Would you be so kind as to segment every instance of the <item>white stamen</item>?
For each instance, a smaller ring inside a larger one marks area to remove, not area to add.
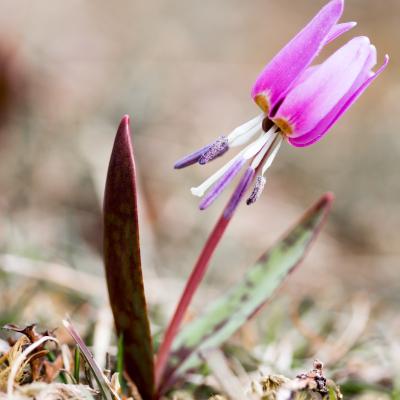
[[[264,114],[261,114],[256,117],[234,129],[227,137],[228,141],[230,147],[234,147],[239,146],[245,143],[251,139],[255,134],[261,130],[262,126],[262,122],[264,118]]]
[[[253,157],[258,153],[268,140],[268,136],[263,133],[259,138],[254,141],[243,150],[243,157],[246,161]]]
[[[202,197],[209,187],[219,179],[229,168],[235,161],[241,157],[244,150],[243,150],[239,153],[216,172],[212,175],[200,185],[196,187],[191,188],[191,193],[196,196],[201,197]]]
[[[270,166],[271,166],[273,162],[275,157],[279,150],[283,140],[283,138],[281,134],[279,138],[278,137],[278,142],[271,153],[266,160],[262,168],[261,174],[263,177]]]
[[[259,165],[263,159],[268,150],[270,149],[271,145],[275,139],[277,134],[276,132],[278,127],[274,126],[265,134],[268,136],[267,140],[265,144],[261,150],[255,157],[252,162],[251,167],[255,170]]]
[[[202,197],[207,190],[232,166],[232,164],[240,158],[243,158],[244,160],[248,160],[258,153],[262,149],[269,137],[268,135],[263,134],[255,141],[250,144],[244,149],[240,152],[226,164],[201,184],[199,186],[191,188],[191,193],[196,196]]]

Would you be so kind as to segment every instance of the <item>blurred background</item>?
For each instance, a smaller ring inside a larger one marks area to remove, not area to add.
[[[102,262],[102,198],[107,165],[117,125],[123,114],[130,114],[139,175],[142,240],[147,293],[155,317],[161,327],[169,316],[205,239],[228,198],[231,188],[206,212],[197,211],[198,199],[191,196],[189,188],[203,181],[227,159],[174,172],[173,165],[176,159],[224,134],[260,112],[250,98],[250,87],[265,64],[326,2],[318,0],[230,0],[193,2],[172,0],[107,2],[70,0],[66,2],[1,0],[0,27],[0,220],[1,322],[40,322],[49,327],[60,326],[60,319],[68,312],[84,329],[108,313]],[[378,49],[380,64],[386,52],[392,57],[389,67],[321,142],[303,150],[284,145],[270,171],[267,189],[259,202],[251,207],[241,206],[212,263],[203,288],[195,300],[193,312],[240,279],[247,267],[298,219],[323,192],[333,191],[336,198],[331,216],[322,235],[301,267],[290,277],[280,295],[245,332],[245,343],[254,343],[269,332],[271,314],[278,314],[285,331],[297,340],[308,336],[299,325],[297,309],[307,300],[313,304],[314,313],[307,317],[308,329],[321,335],[319,314],[338,320],[337,335],[360,313],[365,317],[357,326],[360,338],[378,339],[374,361],[391,368],[394,342],[390,339],[400,333],[400,284],[399,133],[400,115],[399,36],[400,0],[347,0],[343,21],[358,21],[358,26],[322,51],[321,60],[354,35],[368,35]]]

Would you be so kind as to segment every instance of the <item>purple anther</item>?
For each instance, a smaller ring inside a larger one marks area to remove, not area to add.
[[[255,171],[250,165],[243,175],[230,200],[224,211],[224,217],[227,219],[231,218],[233,214],[241,200],[251,183],[254,177]]]
[[[213,160],[218,157],[223,155],[227,150],[228,152],[229,146],[228,140],[225,136],[221,136],[213,142],[203,153],[199,159],[199,164],[203,165]]]
[[[209,144],[194,152],[186,156],[175,163],[174,168],[177,169],[181,169],[196,163],[198,162],[205,152],[209,151],[207,150],[214,144]]]
[[[246,160],[242,158],[240,158],[234,162],[212,187],[205,197],[204,197],[199,206],[200,210],[203,210],[207,208],[212,204],[225,188],[234,178],[239,172],[243,166]]]
[[[257,176],[254,188],[251,194],[247,200],[245,204],[250,205],[254,203],[258,200],[262,193],[264,189],[266,182],[266,178],[262,176]]]

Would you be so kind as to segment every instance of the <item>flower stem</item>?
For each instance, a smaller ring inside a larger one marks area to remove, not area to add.
[[[156,380],[156,388],[160,385],[166,365],[167,360],[173,340],[177,333],[184,317],[187,309],[193,297],[195,292],[202,280],[204,276],[211,258],[231,218],[226,218],[222,215],[215,226],[202,250],[200,255],[186,284],[186,286],[173,316],[166,331],[162,342],[157,354],[155,370]]]
[[[254,171],[246,171],[239,184],[226,206],[205,244],[187,282],[183,293],[173,316],[166,330],[164,337],[157,354],[155,368],[156,389],[160,389],[167,363],[173,341],[179,329],[189,305],[207,270],[210,260],[224,233],[241,199],[249,186],[254,175]]]

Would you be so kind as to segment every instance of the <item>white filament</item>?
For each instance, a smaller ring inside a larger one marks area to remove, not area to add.
[[[266,134],[268,137],[266,142],[263,147],[257,155],[256,155],[251,164],[251,168],[256,169],[259,165],[263,159],[265,155],[270,148],[277,135],[277,127],[273,126]]]
[[[269,135],[263,134],[256,140],[250,144],[240,152],[233,158],[221,168],[201,184],[199,186],[191,188],[191,193],[196,196],[202,197],[209,188],[234,164],[239,158],[243,158],[244,160],[248,160],[256,155],[263,147],[269,138]]]
[[[262,168],[262,170],[261,175],[264,176],[266,172],[272,164],[279,150],[283,140],[283,138],[281,134],[279,138],[278,137],[278,142],[271,153],[266,160]]]
[[[234,129],[227,137],[228,141],[230,147],[234,147],[239,146],[247,142],[256,134],[260,131],[262,126],[262,122],[264,118],[264,114],[261,114],[256,117]]]
[[[196,196],[201,197],[202,197],[209,187],[217,181],[233,164],[233,163],[241,157],[244,150],[243,150],[233,158],[221,168],[216,172],[212,175],[200,185],[196,187],[191,188],[191,193]]]

